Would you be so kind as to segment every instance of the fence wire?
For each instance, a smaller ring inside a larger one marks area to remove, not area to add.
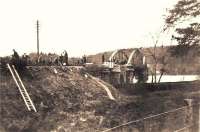
[[[175,109],[161,113],[154,115],[153,115],[136,120],[130,121],[126,123],[107,129],[101,132],[125,132],[158,132],[163,131],[178,132],[182,132],[186,130],[187,129],[192,129],[195,125],[197,130],[199,123],[199,107],[200,103],[190,106],[185,106]],[[193,115],[196,114],[198,115]]]

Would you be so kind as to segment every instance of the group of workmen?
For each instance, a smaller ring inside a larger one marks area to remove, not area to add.
[[[46,56],[48,57],[44,57],[44,55],[43,54],[39,54],[36,60],[35,59],[31,59],[31,56],[26,55],[25,53],[20,57],[16,50],[13,49],[13,54],[11,58],[11,62],[15,65],[20,65],[22,63],[26,65],[53,65],[69,65],[68,60],[68,54],[65,50],[60,56],[54,57],[53,56],[53,60],[51,54],[47,54]]]
[[[62,65],[66,66],[70,65],[69,63],[69,59],[67,51],[62,52],[60,56],[56,55],[53,54],[53,55],[49,53],[45,58],[43,54],[39,54],[39,57],[38,55],[37,60],[33,59],[31,59],[31,56],[25,54],[25,53],[20,57],[16,50],[14,48],[13,50],[13,54],[11,58],[11,62],[15,65],[22,65],[20,64],[27,65]],[[80,60],[79,63],[79,65],[87,63],[87,58],[85,54]]]

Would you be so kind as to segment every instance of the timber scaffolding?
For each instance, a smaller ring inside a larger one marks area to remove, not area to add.
[[[37,111],[34,104],[29,95],[19,75],[17,71],[18,70],[16,70],[14,65],[13,64],[11,68],[10,64],[7,64],[7,66],[16,84],[21,95],[28,110],[31,111],[37,112]]]

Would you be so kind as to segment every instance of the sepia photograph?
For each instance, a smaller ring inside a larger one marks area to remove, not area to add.
[[[200,0],[0,0],[0,132],[200,132]]]

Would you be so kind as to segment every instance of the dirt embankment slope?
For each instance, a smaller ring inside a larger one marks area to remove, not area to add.
[[[0,85],[0,107],[1,105],[0,114],[0,131],[13,132],[27,132],[62,131],[82,131],[84,132],[104,130],[126,122],[150,115],[155,114],[179,107],[183,105],[183,99],[186,98],[200,97],[199,94],[200,87],[199,82],[194,84],[189,90],[176,89],[176,90],[157,91],[153,92],[141,88],[137,94],[126,96],[121,93],[110,85],[102,81],[100,82],[109,88],[115,100],[110,99],[105,89],[96,81],[87,75],[86,71],[77,67],[70,67],[62,69],[61,67],[55,67],[58,73],[56,75],[53,67],[30,67],[21,73],[20,73],[23,81],[35,105],[38,112],[36,113],[28,111],[16,86],[9,72],[1,72],[0,77],[1,82]]]
[[[89,127],[92,130],[98,129],[97,126],[101,125],[102,115],[104,115],[106,111],[106,107],[110,109],[119,103],[122,97],[114,88],[110,87],[111,92],[116,100],[110,100],[106,92],[99,83],[94,80],[83,70],[73,67],[64,69],[56,67],[57,74],[54,73],[54,67],[30,67],[21,74],[22,79],[35,105],[38,112],[36,113],[28,111],[17,88],[12,77],[9,72],[1,72],[1,82],[0,86],[1,100],[1,106],[0,113],[1,117],[0,124],[2,130],[9,131],[48,131],[56,129],[64,123],[65,123],[67,130],[77,131],[81,130],[88,131]]]

